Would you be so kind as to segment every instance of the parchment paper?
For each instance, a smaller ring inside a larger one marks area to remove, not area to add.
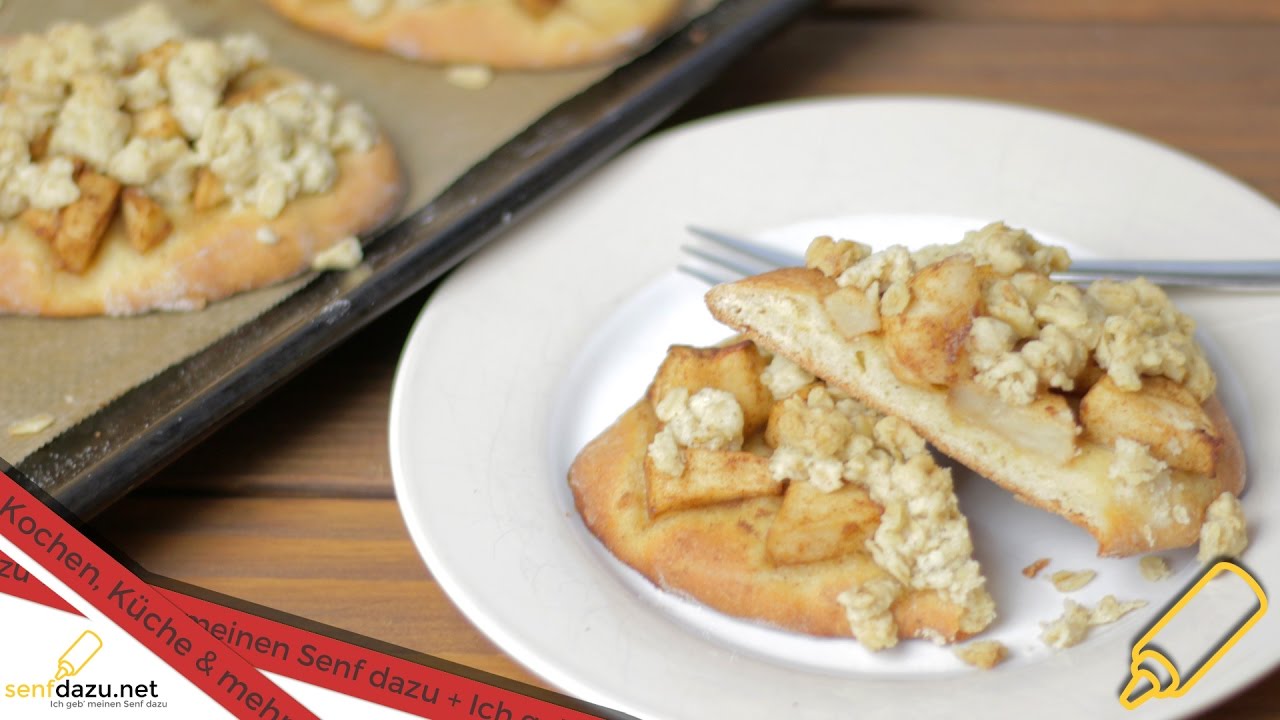
[[[253,0],[171,0],[167,3],[191,33],[205,35],[253,31],[269,43],[273,62],[337,86],[344,96],[362,101],[395,143],[410,186],[401,217],[424,204],[481,158],[559,103],[584,89],[613,69],[605,66],[559,72],[497,72],[491,86],[478,90],[463,89],[446,82],[444,70],[357,48],[298,29]],[[208,345],[281,301],[305,283],[304,279],[218,302],[197,313],[153,314],[141,317],[62,320],[0,317],[0,346],[5,352],[0,368],[0,457],[15,464],[63,431],[87,417],[118,396]],[[43,30],[52,22],[70,17],[96,23],[135,6],[134,0],[7,0],[0,11],[0,35]],[[14,437],[7,430],[11,423],[44,414],[53,415],[54,423],[35,435]],[[704,9],[714,2],[705,0],[694,4]]]

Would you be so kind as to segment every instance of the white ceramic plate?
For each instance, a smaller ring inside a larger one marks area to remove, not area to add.
[[[465,614],[515,659],[571,694],[644,718],[1018,717],[1069,718],[1122,715],[1116,694],[1128,675],[1131,644],[1198,573],[1190,552],[1168,553],[1176,577],[1157,584],[1141,580],[1135,560],[1099,560],[1087,535],[1055,517],[1020,505],[982,479],[958,472],[957,484],[1001,617],[987,634],[1010,645],[1012,659],[991,673],[969,670],[944,649],[915,641],[871,655],[850,640],[814,640],[734,620],[658,591],[614,560],[582,527],[564,478],[576,451],[639,397],[671,342],[712,343],[728,334],[707,316],[699,283],[674,272],[686,223],[695,222],[801,250],[813,234],[832,233],[877,244],[957,241],[962,231],[999,218],[1087,255],[1242,258],[1280,255],[1280,209],[1247,187],[1191,158],[1130,134],[1047,112],[986,102],[919,98],[861,98],[805,102],[743,111],[682,127],[637,146],[457,271],[433,297],[409,340],[397,375],[390,424],[392,468],[406,524],[432,572]],[[1280,296],[1178,293],[1176,301],[1201,322],[1231,415],[1245,438],[1252,484],[1245,501],[1253,541],[1244,559],[1263,585],[1280,576],[1279,497],[1271,478],[1280,470],[1280,450],[1253,440],[1277,435],[1280,389],[1273,366],[1280,353]],[[1100,577],[1070,597],[1090,604],[1107,593],[1152,604],[1067,651],[1050,652],[1038,641],[1039,623],[1060,615],[1063,597],[1045,579],[1029,581],[1017,571],[1041,556],[1053,559],[1049,569],[1095,569]],[[1151,700],[1139,712],[1152,718],[1189,715],[1241,688],[1280,661],[1280,621],[1268,615],[1184,697]],[[1166,640],[1190,657],[1238,622],[1223,580],[1194,623],[1180,623]]]

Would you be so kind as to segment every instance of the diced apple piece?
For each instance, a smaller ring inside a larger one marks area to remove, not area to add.
[[[921,270],[908,282],[912,300],[904,312],[896,315],[884,315],[881,319],[889,358],[893,371],[904,381],[924,385],[933,384],[950,385],[962,376],[963,356],[967,335],[981,299],[979,276],[972,257],[966,254],[948,257]]]
[[[772,395],[759,378],[768,363],[749,340],[723,347],[698,348],[677,345],[671,347],[654,380],[650,400],[655,406],[673,388],[685,388],[692,395],[707,387],[723,390],[734,395],[744,413],[744,437],[765,427],[773,401]]]
[[[871,332],[878,332],[881,327],[880,313],[877,304],[862,291],[852,287],[837,289],[822,300],[831,320],[837,330],[848,339]]]
[[[124,190],[121,196],[122,216],[127,237],[136,251],[145,252],[162,242],[172,231],[172,224],[163,208],[138,188],[131,187]]]
[[[197,171],[192,200],[193,208],[199,211],[211,209],[222,204],[227,198],[223,183],[214,173],[206,168],[201,168]]]
[[[654,518],[666,512],[700,507],[744,499],[781,494],[783,484],[770,476],[768,459],[749,452],[708,450],[688,447],[685,452],[685,467],[683,475],[675,476],[658,469],[647,454],[644,463],[649,511]]]
[[[67,270],[78,274],[85,271],[97,250],[118,206],[121,185],[118,181],[89,169],[79,175],[76,182],[80,190],[80,197],[62,210],[58,229],[53,241],[53,246],[62,264]]]
[[[166,65],[181,48],[183,44],[178,40],[169,40],[138,55],[136,62],[137,69],[153,69],[164,78]]]
[[[1148,446],[1152,455],[1176,469],[1207,476],[1214,476],[1223,439],[1201,406],[1190,392],[1175,382],[1163,377],[1145,377],[1139,391],[1123,391],[1108,377],[1102,377],[1085,395],[1080,404],[1081,419],[1088,439],[1107,445],[1113,444],[1118,437],[1125,437]]]
[[[788,487],[780,509],[769,529],[766,539],[766,552],[776,564],[798,564],[833,558],[864,549],[866,540],[875,532],[882,510],[861,486],[847,485],[833,493],[825,493],[806,482],[791,482]]]
[[[247,76],[253,79],[247,83],[234,83],[228,90],[223,104],[228,107],[234,107],[249,102],[260,101],[277,89],[283,87],[284,83],[281,79],[273,77],[265,78],[254,76]]]
[[[158,139],[181,138],[182,134],[181,127],[168,105],[161,104],[135,114],[133,130],[135,136],[145,138]]]
[[[957,384],[951,388],[948,399],[951,409],[967,421],[979,424],[991,429],[1021,448],[1041,455],[1055,462],[1066,463],[1075,455],[1077,437],[1079,430],[1070,406],[1064,396],[1054,393],[1043,393],[1026,405],[1014,405],[1006,402],[997,395],[974,383],[966,381]]]

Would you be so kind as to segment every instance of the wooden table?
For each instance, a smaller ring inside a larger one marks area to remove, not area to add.
[[[842,0],[812,14],[738,64],[679,114],[678,121],[756,103],[825,94],[874,93],[933,93],[982,96],[1039,105],[1104,121],[1145,134],[1201,157],[1251,184],[1273,199],[1280,199],[1280,4],[1270,0],[1053,0]],[[398,355],[425,294],[386,316],[97,520],[99,531],[145,567],[157,573],[516,679],[539,682],[492,645],[455,609],[422,564],[403,526],[392,491],[386,433],[391,382]],[[1280,671],[1214,713],[1225,717],[1280,718]]]

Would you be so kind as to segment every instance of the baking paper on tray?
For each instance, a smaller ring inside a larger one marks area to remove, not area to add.
[[[475,91],[449,84],[445,70],[359,49],[298,29],[253,0],[171,0],[167,3],[192,34],[207,35],[251,31],[268,41],[274,62],[337,86],[344,95],[366,104],[395,144],[410,184],[401,217],[426,203],[476,162],[556,105],[608,74],[612,66],[549,72],[498,72],[489,86]],[[278,303],[305,284],[305,278],[217,303],[198,313],[160,313],[134,318],[100,318],[65,320],[0,317],[0,347],[6,348],[6,363],[0,366],[0,456],[15,464],[66,429],[79,422],[120,395],[203,348]],[[0,35],[43,30],[54,21],[73,18],[95,23],[132,8],[137,2],[117,0],[9,0],[0,8]],[[52,418],[52,424],[35,434],[15,436],[6,431],[12,423],[41,416]],[[689,12],[714,4],[706,0]]]

